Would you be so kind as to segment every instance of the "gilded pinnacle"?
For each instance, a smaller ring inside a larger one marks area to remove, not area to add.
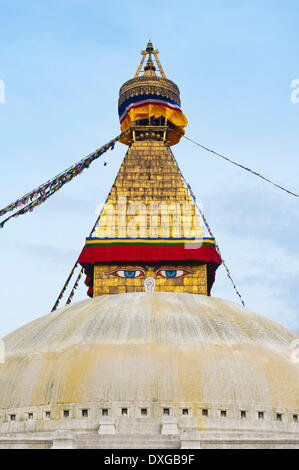
[[[158,55],[159,51],[154,49],[151,40],[149,40],[146,49],[141,51],[142,58],[137,70],[134,78],[138,77],[140,73],[146,56],[148,55],[148,60],[144,68],[144,74],[147,76],[156,76],[156,68],[152,60],[152,54],[154,55],[154,59],[155,59],[162,78],[166,79],[166,76],[160,62],[158,58]]]

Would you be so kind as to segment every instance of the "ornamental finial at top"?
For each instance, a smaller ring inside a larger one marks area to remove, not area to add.
[[[134,78],[138,77],[141,71],[146,56],[148,56],[148,60],[145,66],[144,67],[144,75],[149,76],[155,76],[156,74],[156,68],[152,60],[152,53],[154,57],[161,75],[165,80],[167,78],[162,67],[160,62],[158,58],[158,55],[159,51],[154,49],[151,40],[149,40],[146,49],[141,51],[142,58]]]
[[[130,132],[119,140],[123,143],[129,145],[136,140],[149,140],[146,138],[152,134],[147,131],[149,126],[153,135],[158,136],[155,140],[164,139],[170,145],[176,145],[184,133],[184,128],[188,122],[181,109],[180,96],[180,92],[178,86],[173,82],[167,78],[158,58],[158,50],[155,50],[150,39],[147,44],[146,49],[141,51],[142,58],[134,78],[127,80],[120,88],[118,104],[118,110],[121,127],[121,131],[124,132],[130,128]],[[146,129],[141,130],[145,125]],[[160,126],[160,130],[156,127]]]

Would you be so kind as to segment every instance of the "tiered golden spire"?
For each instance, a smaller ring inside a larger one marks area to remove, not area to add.
[[[164,126],[163,129],[155,129],[154,133],[157,139],[165,140],[171,145],[177,144],[184,133],[184,128],[187,124],[187,120],[180,108],[180,94],[178,86],[166,77],[158,57],[159,50],[153,48],[152,42],[149,41],[145,50],[141,51],[142,58],[134,77],[123,84],[120,90],[118,105],[122,133],[130,128],[131,132],[121,138],[121,142],[128,145],[140,137],[140,133],[145,135],[141,129],[139,135],[137,130],[133,129],[137,126],[144,125],[147,119],[148,125],[152,124],[152,118],[156,119],[155,125]]]
[[[153,282],[153,290],[161,292],[176,292],[208,295],[209,290],[206,263],[199,261],[174,261],[173,252],[167,259],[159,257],[155,258],[155,250],[164,243],[166,249],[176,250],[177,244],[189,239],[203,237],[204,231],[194,205],[175,162],[168,147],[161,141],[148,140],[140,142],[132,142],[112,187],[101,215],[99,225],[96,229],[96,238],[90,241],[90,245],[116,243],[112,257],[117,260],[107,264],[101,254],[101,262],[94,265],[93,297],[131,292],[144,292],[147,288],[147,282]],[[144,253],[137,253],[138,249],[144,249],[143,244],[147,245],[148,249],[152,251],[154,261],[150,263]],[[119,257],[124,255],[127,250],[133,250],[133,260],[121,261]],[[185,249],[190,255],[193,250]],[[122,247],[121,243],[128,243]]]
[[[148,59],[147,63],[144,68],[144,75],[149,76],[156,76],[156,68],[152,60],[152,53],[154,56],[160,72],[161,76],[165,79],[167,78],[162,67],[158,57],[159,50],[154,50],[151,40],[149,40],[146,49],[141,51],[142,58],[134,78],[137,78],[139,75],[146,57],[148,54]]]
[[[145,50],[141,52],[142,58],[134,78],[124,83],[120,90],[118,108],[122,132],[129,130],[122,142],[130,146],[109,194],[101,214],[95,237],[88,238],[79,261],[86,270],[89,295],[96,296],[148,291],[189,293],[209,295],[216,270],[221,261],[214,247],[214,240],[205,238],[199,215],[175,160],[169,147],[179,141],[188,122],[180,107],[180,95],[178,86],[167,78],[158,58],[158,52],[149,41]],[[139,76],[146,57],[147,61],[143,73]],[[156,74],[157,69],[152,59],[154,58],[160,73]]]

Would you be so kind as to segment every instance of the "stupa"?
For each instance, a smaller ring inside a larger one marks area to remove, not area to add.
[[[5,337],[5,362],[0,365],[0,448],[253,448],[299,448],[299,367],[292,358],[292,346],[299,338],[295,333],[234,303],[211,296],[216,270],[222,264],[213,238],[205,237],[200,216],[176,162],[171,148],[179,142],[188,122],[181,109],[179,88],[165,74],[158,57],[158,52],[149,40],[135,76],[121,87],[119,98],[119,114],[122,132],[127,131],[122,140],[128,149],[102,211],[95,235],[87,239],[79,260],[84,269],[90,298],[52,312],[22,327]]]

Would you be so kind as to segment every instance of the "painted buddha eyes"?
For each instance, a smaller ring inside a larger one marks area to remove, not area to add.
[[[132,279],[145,276],[144,272],[140,270],[116,270],[116,271],[109,273],[108,274],[116,276],[116,277]],[[189,271],[183,270],[171,269],[167,269],[169,270],[158,270],[156,274],[158,276],[171,279],[178,278],[179,278],[191,273]]]
[[[187,271],[183,270],[160,270],[159,272],[158,270],[157,276],[160,276],[166,278],[178,278],[186,275],[187,274],[191,274]]]
[[[143,271],[139,270],[118,270],[111,273],[109,273],[117,277],[125,278],[129,278],[131,279],[139,277],[143,277],[144,275]]]

